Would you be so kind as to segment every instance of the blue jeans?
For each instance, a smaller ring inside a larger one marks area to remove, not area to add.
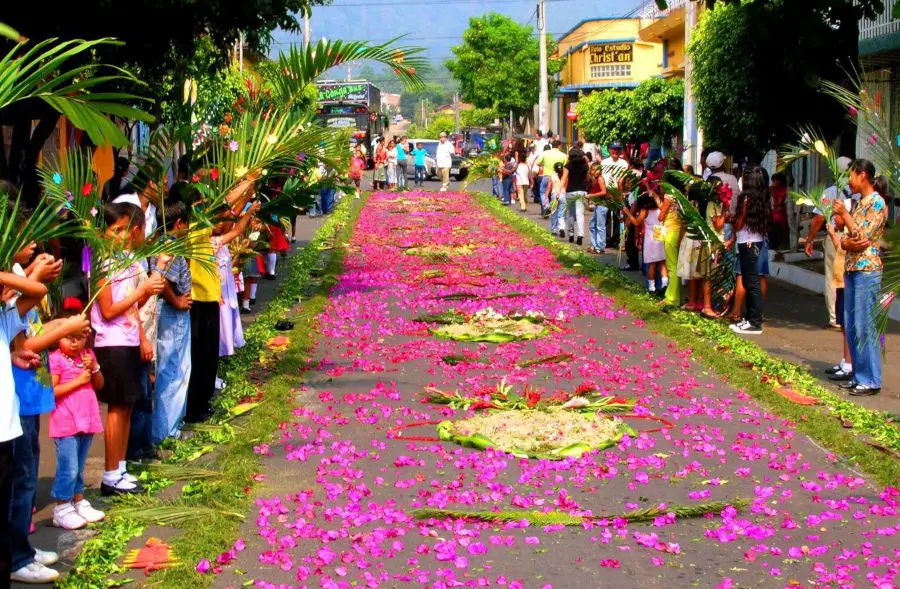
[[[321,201],[321,205],[322,213],[325,214],[329,213],[332,209],[334,205],[335,197],[335,192],[336,192],[334,188],[329,187],[322,189]]]
[[[760,254],[764,242],[738,244],[738,252],[743,285],[746,292],[746,313],[744,318],[753,328],[761,328],[763,321],[763,301],[760,276]]]
[[[156,391],[152,420],[152,440],[156,445],[168,437],[178,436],[186,411],[187,395],[192,369],[191,350],[191,317],[189,311],[180,311],[160,299],[157,344],[157,368]]]
[[[324,214],[323,209],[323,195],[324,189],[320,189],[319,194],[315,196],[313,201],[308,211],[309,217],[315,217],[319,215]]]
[[[40,415],[20,417],[23,435],[13,440],[13,482],[9,513],[12,571],[18,570],[34,561],[35,552],[29,541],[29,536],[38,477],[40,424]]]
[[[424,165],[416,165],[414,169],[414,181],[417,186],[422,186],[425,180],[426,176],[426,169]]]
[[[492,195],[499,198],[501,196],[500,179],[495,175],[491,177],[492,185]]]
[[[151,433],[151,429],[153,406],[153,398],[150,380],[150,364],[142,364],[140,369],[141,395],[137,402],[133,405],[130,422],[130,431],[126,455],[129,460],[136,460],[141,452],[152,450],[153,445]]]
[[[882,276],[882,272],[871,272],[854,271],[845,273],[844,303],[845,329],[853,365],[854,381],[861,385],[873,388],[882,388],[882,370],[879,340],[875,324],[875,310],[880,302],[878,298]]]
[[[514,175],[503,177],[502,182],[502,195],[504,204],[511,205],[512,194],[515,189],[514,186]]]
[[[565,200],[564,197],[558,199],[558,205],[555,211],[551,213],[550,222],[550,229],[551,233],[555,233],[565,228],[564,227]]]
[[[80,434],[59,438],[53,440],[56,448],[57,460],[56,473],[50,495],[57,501],[72,501],[74,496],[83,493],[85,487],[83,478],[84,468],[93,439],[93,434]]]
[[[607,232],[606,222],[606,218],[608,211],[608,207],[601,205],[597,205],[594,211],[589,224],[589,229],[591,245],[594,249],[605,249]]]
[[[405,188],[407,185],[407,160],[398,161],[397,172],[397,184],[398,188]]]
[[[539,188],[539,196],[541,207],[542,212],[546,212],[549,206],[549,199],[548,190],[550,182],[550,177],[545,175],[540,177]]]

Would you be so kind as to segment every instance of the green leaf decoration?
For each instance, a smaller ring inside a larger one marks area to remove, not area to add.
[[[417,520],[444,520],[448,519],[497,523],[512,523],[526,521],[531,525],[541,527],[554,525],[581,526],[588,522],[607,520],[624,520],[632,523],[652,521],[658,517],[673,513],[677,519],[687,519],[719,514],[729,506],[740,511],[751,503],[749,499],[739,497],[729,501],[719,501],[690,505],[675,505],[657,506],[615,514],[593,515],[577,515],[556,511],[545,512],[535,511],[462,511],[432,508],[413,509],[408,513]]]

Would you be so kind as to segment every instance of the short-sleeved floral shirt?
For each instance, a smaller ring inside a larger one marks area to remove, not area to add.
[[[871,272],[877,272],[882,271],[882,262],[879,251],[879,245],[887,219],[887,207],[885,201],[876,191],[868,196],[863,198],[853,213],[853,219],[858,228],[857,237],[870,241],[870,246],[863,251],[846,253],[845,271],[850,272],[856,271]]]

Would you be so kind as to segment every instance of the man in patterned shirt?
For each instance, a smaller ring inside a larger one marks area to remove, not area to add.
[[[844,220],[848,232],[841,240],[841,247],[846,251],[845,274],[845,328],[855,376],[851,381],[841,386],[854,396],[867,396],[879,394],[882,384],[881,357],[875,323],[875,319],[883,267],[878,245],[882,236],[887,219],[887,207],[883,198],[875,189],[875,167],[869,160],[859,159],[851,163],[849,182],[851,192],[861,194],[861,200],[852,215],[840,200],[835,202],[832,209],[834,215]]]

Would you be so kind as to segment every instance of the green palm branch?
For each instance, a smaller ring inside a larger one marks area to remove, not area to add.
[[[645,522],[672,513],[679,519],[695,518],[720,513],[729,506],[740,510],[751,503],[747,498],[736,498],[731,501],[719,501],[690,505],[678,505],[656,506],[614,514],[596,515],[575,515],[558,511],[543,512],[539,511],[477,511],[471,512],[432,508],[413,509],[409,515],[418,520],[434,520],[451,519],[504,523],[527,521],[532,525],[541,527],[551,525],[579,526],[591,521],[622,519],[631,522]]]
[[[286,52],[280,54],[277,61],[279,66],[268,81],[272,84],[274,102],[284,107],[290,107],[301,98],[306,88],[320,76],[332,68],[349,62],[370,61],[378,62],[390,68],[410,90],[420,89],[424,84],[421,74],[429,70],[428,60],[424,57],[422,48],[395,45],[399,37],[375,46],[365,42],[326,41],[321,39],[318,44],[300,48],[293,46]]]
[[[82,235],[81,227],[62,216],[64,206],[56,201],[42,200],[34,210],[27,210],[20,194],[12,195],[0,189],[0,268],[11,268],[17,253],[33,242],[43,243],[53,239]]]
[[[91,291],[95,296],[99,291],[98,284],[100,280],[123,271],[139,261],[165,254],[193,259],[202,264],[214,268],[216,261],[195,253],[188,236],[173,237],[163,231],[148,238],[138,247],[126,249],[123,244],[114,243],[105,238],[105,224],[100,197],[100,191],[92,165],[92,157],[89,150],[74,149],[68,151],[62,159],[48,159],[40,165],[38,172],[41,185],[44,191],[43,208],[49,208],[55,216],[64,215],[66,236],[76,236],[84,239],[92,252]]]
[[[29,45],[21,41],[0,59],[0,109],[31,99],[41,100],[58,112],[66,116],[74,126],[85,131],[94,144],[120,147],[128,144],[128,138],[110,117],[114,117],[151,122],[153,117],[139,109],[126,105],[125,102],[138,102],[149,100],[130,93],[104,91],[103,86],[113,83],[142,84],[134,75],[122,68],[104,64],[79,65],[69,69],[65,68],[73,59],[89,57],[98,46],[121,44],[113,39],[106,38],[95,40],[64,40],[48,39]]]
[[[168,526],[180,526],[188,522],[200,520],[213,521],[220,518],[225,518],[241,521],[245,519],[244,515],[212,505],[213,506],[191,504],[188,500],[175,499],[161,500],[146,496],[132,496],[120,506],[116,506],[113,510],[116,516],[128,519]]]

